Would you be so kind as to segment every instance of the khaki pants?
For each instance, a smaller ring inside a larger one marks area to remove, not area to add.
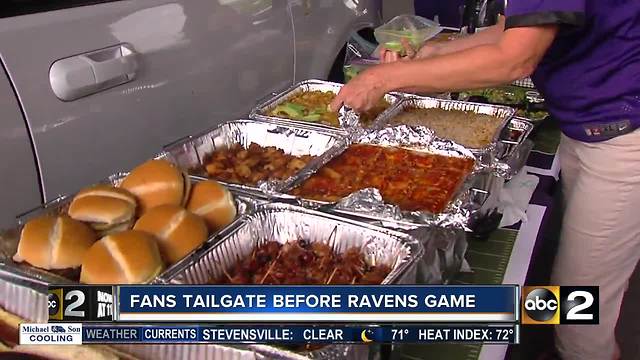
[[[624,293],[631,275],[640,258],[640,130],[600,143],[584,143],[563,136],[559,151],[562,174],[562,183],[566,206],[559,249],[553,271],[552,285],[599,285],[600,303],[600,324],[593,326],[587,325],[573,326],[565,325],[556,327],[556,343],[564,360],[608,360],[612,358],[615,346],[615,329]]]

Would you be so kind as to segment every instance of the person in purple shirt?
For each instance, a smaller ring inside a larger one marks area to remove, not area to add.
[[[431,0],[415,0],[414,2],[415,14],[432,20],[434,17],[438,16],[440,25],[445,26],[458,28],[462,27],[462,8],[464,4],[464,0],[449,0],[445,1]]]
[[[556,345],[563,359],[618,359],[619,352],[614,333],[621,303],[630,277],[640,258],[640,88],[640,0],[510,0],[506,8],[506,18],[497,25],[472,36],[444,44],[426,45],[410,58],[399,59],[398,54],[383,50],[382,57],[385,63],[365,71],[345,85],[331,105],[334,110],[344,104],[359,111],[369,108],[388,91],[401,91],[434,93],[497,86],[530,76],[545,98],[550,112],[560,124],[563,132],[559,154],[566,207],[560,243],[553,271],[552,284],[557,285],[599,285],[599,325],[590,326],[562,325],[556,327]]]

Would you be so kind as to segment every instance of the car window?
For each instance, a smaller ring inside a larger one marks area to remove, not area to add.
[[[74,7],[117,1],[123,1],[121,0],[0,0],[0,18],[29,14],[33,13],[57,10]]]

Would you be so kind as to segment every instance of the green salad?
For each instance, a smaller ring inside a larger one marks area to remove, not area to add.
[[[495,88],[476,90],[471,90],[460,92],[459,97],[460,100],[468,100],[474,97],[480,97],[485,98],[487,102],[495,104],[512,105],[524,105],[526,102],[526,90],[513,87],[502,87],[500,88]]]

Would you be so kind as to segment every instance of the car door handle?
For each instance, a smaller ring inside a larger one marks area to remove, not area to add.
[[[91,52],[58,60],[52,64],[49,73],[50,84],[54,93],[60,100],[71,101],[119,85],[132,81],[135,77],[138,66],[138,55],[129,44],[120,44],[115,46]]]

